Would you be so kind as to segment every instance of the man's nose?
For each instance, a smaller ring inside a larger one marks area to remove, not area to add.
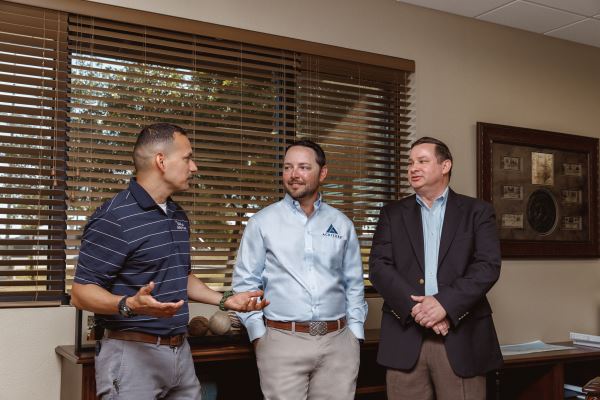
[[[197,172],[198,170],[198,168],[195,162],[193,161],[191,161],[191,166],[190,171],[193,172]]]

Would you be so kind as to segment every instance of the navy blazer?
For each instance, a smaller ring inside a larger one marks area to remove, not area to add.
[[[449,190],[440,243],[437,277],[439,293],[434,295],[446,311],[451,326],[444,340],[450,364],[455,373],[462,377],[476,376],[501,367],[502,357],[492,318],[492,311],[486,295],[500,276],[501,256],[494,211],[490,204]],[[410,315],[414,303],[409,295],[424,295],[424,245],[421,212],[416,195],[385,205],[381,210],[370,253],[370,280],[384,300],[382,315],[378,362],[388,368],[408,370],[414,367],[419,356],[424,333],[426,329],[417,324]]]

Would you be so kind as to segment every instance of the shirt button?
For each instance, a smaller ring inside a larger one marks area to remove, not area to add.
[[[418,280],[419,284],[423,285],[425,281],[424,282],[424,278],[423,280],[422,278]]]

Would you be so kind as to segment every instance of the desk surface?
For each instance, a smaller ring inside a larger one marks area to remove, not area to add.
[[[254,357],[254,353],[252,347],[249,343],[242,343],[240,344],[209,344],[205,345],[195,344],[191,347],[192,356],[195,362],[223,361],[245,359]],[[55,352],[69,361],[75,364],[92,364],[94,361],[94,351],[90,350],[82,351],[79,355],[75,354],[75,345],[64,345],[55,347]],[[365,330],[365,341],[362,347],[376,347],[379,340],[379,329]]]
[[[600,358],[600,348],[577,346],[573,345],[572,342],[560,342],[555,344],[574,347],[568,350],[551,351],[509,356],[504,356],[504,361],[505,367],[517,367],[523,365],[534,363],[558,362],[562,360],[577,359],[583,360],[587,358],[592,359],[596,359]],[[246,342],[241,344],[232,344],[222,345],[214,344],[200,345],[196,344],[191,347],[192,355],[195,362],[206,361],[220,361],[251,358],[254,356],[252,346]],[[55,350],[57,354],[76,364],[89,364],[94,362],[94,353],[92,350],[84,351],[78,355],[75,354],[75,348],[72,344],[71,345],[57,346]],[[365,331],[365,341],[362,347],[376,347],[379,340],[379,329],[374,329]]]
[[[571,359],[585,360],[587,358],[592,359],[596,359],[600,358],[600,348],[578,346],[569,341],[569,342],[550,343],[555,345],[570,346],[574,348],[567,350],[548,351],[518,355],[504,356],[504,361],[505,367],[514,366],[519,366],[519,364],[526,364],[565,361]]]

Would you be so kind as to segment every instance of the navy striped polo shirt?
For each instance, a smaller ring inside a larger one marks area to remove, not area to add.
[[[99,207],[91,217],[84,230],[74,281],[80,284],[96,284],[117,295],[135,295],[141,287],[152,281],[156,284],[152,294],[158,302],[176,302],[182,299],[186,302],[175,316],[168,318],[158,318],[144,315],[128,318],[123,317],[119,314],[109,315],[96,315],[97,322],[102,323],[106,329],[139,331],[157,335],[173,335],[185,332],[189,316],[187,290],[188,275],[191,270],[190,261],[189,222],[183,209],[169,198],[166,213],[132,177],[129,187]]]

